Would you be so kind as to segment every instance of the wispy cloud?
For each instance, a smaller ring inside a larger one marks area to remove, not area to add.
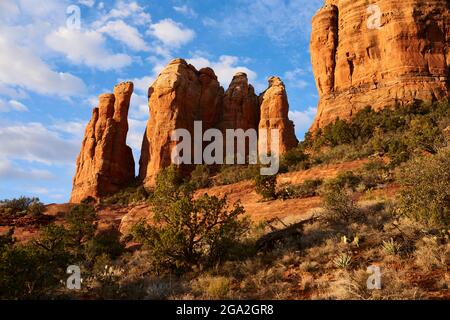
[[[277,42],[281,42],[290,41],[296,38],[305,38],[309,36],[310,26],[309,22],[316,11],[323,4],[323,0],[235,0],[228,4],[229,11],[225,9],[226,13],[219,13],[215,18],[207,17],[203,19],[203,23],[211,27],[215,27],[227,35],[235,37],[241,35],[248,35],[253,36],[258,33],[264,33],[273,40]]]
[[[184,15],[189,18],[194,18],[198,17],[198,15],[195,10],[190,7],[186,5],[182,5],[184,6],[174,6],[173,9],[177,12]]]

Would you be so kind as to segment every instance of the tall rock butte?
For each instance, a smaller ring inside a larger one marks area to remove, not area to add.
[[[162,71],[156,80],[150,87],[148,92],[150,116],[144,137],[141,153],[139,178],[143,180],[145,185],[150,186],[154,184],[158,172],[172,163],[171,156],[172,150],[177,144],[171,140],[171,133],[177,129],[185,129],[192,133],[194,132],[194,120],[203,121],[203,131],[211,128],[219,121],[224,91],[212,69],[206,68],[199,71],[182,59],[175,59]]]
[[[171,141],[171,135],[174,129],[187,129],[193,137],[194,127],[194,121],[203,121],[203,132],[213,127],[222,131],[228,129],[257,129],[260,125],[260,111],[261,107],[253,87],[248,82],[246,73],[237,73],[226,91],[221,87],[213,70],[208,68],[197,70],[183,59],[175,59],[164,69],[149,89],[149,100],[150,116],[142,146],[139,176],[146,186],[150,187],[154,185],[158,172],[172,163],[171,154],[176,143]],[[297,142],[295,137],[293,124],[288,120],[288,108],[287,97],[281,81],[278,85],[268,89],[261,102],[267,111],[264,119],[263,126],[281,129],[280,150],[284,152],[296,146]],[[189,171],[192,167],[182,166],[185,171]]]
[[[407,0],[403,1],[387,0],[368,1],[364,0],[326,0],[324,5],[313,18],[310,48],[312,60],[312,65],[320,98],[317,116],[311,129],[313,131],[332,122],[337,118],[348,119],[361,109],[369,105],[377,110],[396,104],[402,105],[418,100],[440,100],[448,97],[450,90],[450,46],[450,2],[446,0]],[[380,22],[377,26],[377,11],[369,8],[370,3],[380,8]]]
[[[267,148],[270,148],[271,141],[270,138],[271,136],[269,130],[274,129],[279,129],[279,140],[280,154],[282,154],[297,146],[298,145],[298,141],[295,135],[294,123],[288,119],[289,105],[287,95],[284,84],[279,77],[272,77],[268,79],[269,85],[268,89],[262,93],[259,98],[260,108],[260,113],[259,130],[267,130]]]
[[[128,114],[133,87],[131,81],[117,85],[114,89],[114,94],[103,94],[99,96],[99,103],[98,107],[93,109],[93,115],[86,129],[85,134],[80,153],[77,160],[76,169],[76,173],[73,182],[73,188],[70,202],[75,203],[80,202],[87,197],[100,198],[112,193],[119,191],[123,186],[132,181],[135,177],[135,165],[131,148],[126,145],[126,140],[128,129]]]

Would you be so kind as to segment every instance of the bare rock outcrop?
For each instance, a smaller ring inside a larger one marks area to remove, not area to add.
[[[450,89],[449,79],[450,53],[449,43],[450,37],[450,9],[448,0],[409,0],[405,1],[383,0],[372,2],[380,8],[379,25],[375,19],[378,12],[368,10],[369,2],[365,0],[326,0],[324,7],[317,12],[312,23],[311,50],[312,64],[320,99],[317,116],[312,127],[312,131],[324,126],[338,118],[347,119],[369,104],[376,110],[397,104],[403,105],[418,100],[441,100],[448,96]]]
[[[128,113],[133,87],[131,81],[117,85],[114,89],[114,94],[103,94],[99,96],[99,103],[98,107],[93,109],[92,117],[87,126],[80,153],[77,160],[76,173],[73,182],[73,188],[70,202],[77,203],[88,197],[99,198],[118,191],[125,185],[131,182],[135,177],[135,165],[131,148],[125,144],[128,130]]]
[[[295,135],[294,125],[292,121],[290,121],[288,117],[289,107],[288,99],[284,84],[279,77],[271,77],[269,80],[269,88],[261,94],[259,98],[260,108],[260,113],[259,130],[267,130],[267,148],[270,148],[271,140],[270,129],[279,129],[279,151],[281,155],[298,145],[298,141]]]

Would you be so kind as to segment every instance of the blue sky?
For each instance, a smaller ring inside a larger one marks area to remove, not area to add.
[[[245,71],[259,94],[267,87],[267,77],[274,75],[280,76],[286,85],[290,102],[290,116],[296,125],[297,137],[302,138],[314,118],[318,97],[310,64],[309,45],[311,18],[322,5],[324,0],[177,0],[157,1],[117,0],[109,1],[87,0],[0,0],[0,199],[22,196],[39,196],[46,203],[65,202],[69,199],[77,154],[80,148],[85,126],[89,120],[99,94],[111,91],[118,81],[131,80],[136,84],[130,111],[130,128],[128,143],[133,148],[137,163],[144,130],[148,116],[146,91],[159,72],[172,58],[183,57],[198,68],[209,66],[213,68],[226,90],[234,72]],[[73,27],[73,8],[75,4],[80,10],[80,28]]]

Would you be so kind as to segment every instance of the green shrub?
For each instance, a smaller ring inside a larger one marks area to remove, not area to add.
[[[276,186],[277,180],[277,175],[262,175],[258,173],[255,177],[254,179],[256,192],[263,197],[263,200],[272,200],[277,198]]]
[[[391,159],[391,167],[395,167],[406,161],[418,152],[424,151],[433,154],[447,143],[442,131],[450,124],[450,104],[447,100],[443,102],[425,103],[418,102],[407,106],[395,106],[391,108],[386,108],[378,112],[369,107],[362,109],[348,122],[339,119],[314,133],[305,136],[305,141],[301,144],[302,148],[309,148],[319,153],[312,156],[311,164],[324,163],[329,163],[329,161],[347,161],[367,156],[374,152],[386,153]],[[323,150],[324,146],[331,147],[331,150]],[[343,152],[346,148],[350,152]]]
[[[348,221],[356,217],[359,213],[359,209],[356,204],[352,197],[351,193],[346,189],[341,188],[339,185],[332,184],[328,184],[323,188],[322,195],[322,203],[324,210],[324,217],[328,220],[333,222],[342,221]]]
[[[206,165],[197,165],[194,170],[191,174],[190,181],[195,189],[208,188],[211,184],[211,179],[210,177],[211,173],[209,167]]]
[[[206,194],[197,199],[193,198],[191,186],[177,183],[177,172],[172,166],[161,172],[157,178],[157,182],[151,202],[152,210],[154,214],[151,222],[142,221],[133,227],[132,234],[135,239],[149,247],[157,265],[182,270],[196,264],[213,264],[226,257],[232,242],[236,241],[249,229],[249,223],[247,219],[240,219],[244,212],[243,208],[238,202],[231,207],[228,206],[226,198],[212,197]]]
[[[139,186],[134,186],[126,188],[112,195],[101,200],[101,204],[112,205],[119,205],[124,206],[141,202],[147,201],[149,197],[149,194],[145,187],[141,185],[137,185]],[[86,204],[92,204],[92,202],[83,202]]]
[[[1,237],[0,258],[0,299],[39,299],[52,297],[54,292],[60,285],[60,280],[66,278],[65,272],[69,262],[69,256],[64,250],[64,243],[57,240],[55,229],[51,231],[45,231],[40,241],[32,242],[25,244],[16,244],[12,238],[12,233],[10,232],[6,235]],[[54,233],[51,240],[50,233]]]
[[[286,152],[282,157],[280,164],[280,172],[284,172],[302,170],[307,170],[310,166],[309,159],[309,155],[304,152],[303,148],[297,147]]]
[[[350,189],[354,191],[355,191],[358,186],[362,181],[362,177],[358,175],[351,171],[345,171],[347,172],[342,172],[337,175],[337,177],[329,181],[328,182],[329,185],[333,185],[335,189]]]
[[[291,186],[293,185],[282,186],[281,190],[277,193],[277,197],[284,200],[298,198],[306,198],[315,196],[319,195],[319,189],[323,182],[321,179],[317,179],[313,180],[307,180],[303,183],[299,185]]]
[[[402,168],[399,178],[402,188],[399,198],[398,210],[400,214],[407,216],[414,219],[428,227],[448,227],[450,224],[450,148],[441,150],[437,155],[419,158],[414,159]]]
[[[86,257],[91,261],[98,257],[103,255],[108,257],[112,259],[119,257],[123,253],[125,248],[124,244],[120,241],[121,233],[115,228],[108,228],[110,229],[103,230],[99,232],[91,239],[86,243]]]
[[[45,210],[45,206],[40,202],[39,198],[20,197],[19,199],[5,200],[0,200],[0,216],[9,217],[19,217],[29,215],[35,216],[39,216]]]
[[[242,181],[251,179],[258,173],[260,169],[258,165],[223,165],[217,177],[215,177],[214,182],[215,185],[227,185],[236,183]]]

